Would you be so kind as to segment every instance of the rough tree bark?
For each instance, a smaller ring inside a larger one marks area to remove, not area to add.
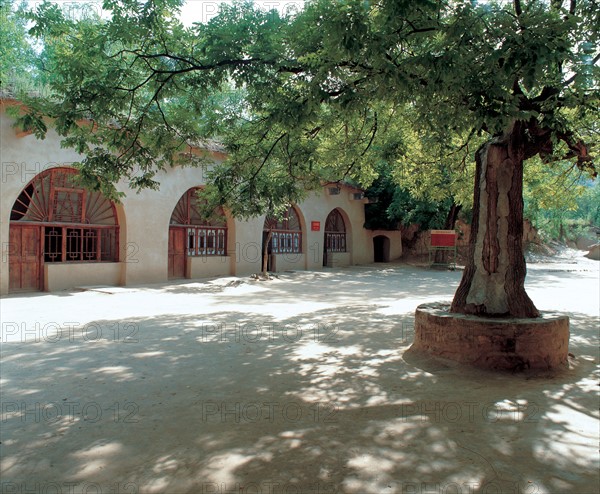
[[[269,229],[267,234],[264,238],[263,245],[263,251],[262,270],[262,274],[265,276],[269,275],[268,274],[268,260],[269,254],[268,249],[269,243],[272,237],[272,231],[273,230]]]
[[[505,135],[492,139],[480,147],[476,153],[476,170],[473,217],[467,265],[451,306],[451,312],[470,314],[483,316],[529,318],[538,317],[539,313],[524,289],[526,265],[522,247],[523,227],[523,163],[525,156],[526,128],[516,123]]]
[[[462,208],[462,205],[458,205],[453,202],[450,208],[444,225],[444,229],[449,230],[454,230],[456,222],[458,220],[458,216]]]

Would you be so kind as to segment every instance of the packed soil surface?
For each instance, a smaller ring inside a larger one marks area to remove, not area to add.
[[[1,370],[1,492],[200,493],[204,494],[355,493],[563,493],[592,494],[599,492],[598,344],[600,305],[600,264],[574,252],[565,257],[530,259],[526,289],[540,310],[569,314],[571,325],[569,366],[554,373],[493,373],[417,356],[411,352],[414,307],[424,302],[450,301],[462,271],[431,270],[422,266],[392,263],[313,272],[284,272],[269,280],[231,278],[135,287],[88,287],[66,292],[6,296],[0,302],[2,322]]]

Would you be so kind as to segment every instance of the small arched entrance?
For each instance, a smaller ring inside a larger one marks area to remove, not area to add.
[[[373,238],[374,262],[389,262],[390,258],[390,239],[386,236],[382,235],[378,235]]]
[[[227,222],[225,214],[221,207],[216,208],[212,213],[206,211],[206,201],[199,196],[200,187],[193,187],[183,194],[175,207],[171,216],[169,228],[168,259],[168,279],[177,279],[189,277],[187,266],[187,257],[220,256],[225,256],[227,251]]]
[[[9,255],[9,291],[32,291],[44,289],[44,264],[71,263],[118,262],[118,241],[119,229],[115,205],[99,192],[85,189],[77,182],[77,171],[70,168],[57,167],[40,173],[25,187],[15,202],[11,211],[9,235],[10,248]]]
[[[346,226],[343,218],[338,209],[333,209],[326,218],[324,233],[323,266],[332,267],[332,256],[336,253],[343,253],[347,252],[347,241]]]

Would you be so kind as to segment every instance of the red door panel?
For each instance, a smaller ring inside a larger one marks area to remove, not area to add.
[[[36,291],[41,289],[41,242],[40,238],[41,234],[41,228],[37,226],[11,224],[9,236],[9,291]]]
[[[168,263],[168,275],[170,279],[185,278],[186,256],[186,232],[185,228],[179,228],[171,227],[169,230],[169,240]]]

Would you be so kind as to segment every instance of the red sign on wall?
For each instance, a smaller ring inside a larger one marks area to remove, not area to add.
[[[320,221],[311,221],[311,231],[320,231]]]

